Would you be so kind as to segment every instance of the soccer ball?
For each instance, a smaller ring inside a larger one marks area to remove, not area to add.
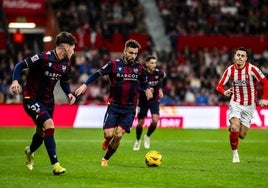
[[[152,150],[152,151],[147,152],[145,156],[145,162],[148,167],[157,167],[161,165],[162,161],[162,155],[157,151]]]

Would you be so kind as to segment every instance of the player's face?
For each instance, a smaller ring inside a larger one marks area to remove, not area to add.
[[[64,45],[65,53],[65,58],[66,58],[70,60],[72,56],[74,53],[74,51],[75,45],[70,45],[66,44]]]
[[[148,71],[149,72],[153,72],[156,68],[156,61],[157,63],[156,59],[151,59],[147,62],[146,63],[146,67]]]
[[[242,68],[247,60],[247,53],[245,51],[241,50],[237,50],[234,56],[234,62],[237,66],[238,68]]]
[[[129,63],[133,63],[136,59],[138,54],[138,48],[135,48],[127,47],[124,51],[125,60]]]

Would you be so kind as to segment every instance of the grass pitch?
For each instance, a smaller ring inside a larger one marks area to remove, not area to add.
[[[57,145],[57,152],[60,163],[67,169],[66,173],[60,176],[54,176],[50,164],[44,145],[39,148],[35,154],[35,165],[33,171],[29,171],[24,165],[25,161],[24,147],[28,145],[35,128],[0,128],[0,188],[57,188],[61,187],[70,188],[129,188],[140,188],[147,187],[158,188],[170,187],[239,187],[243,188],[260,187],[268,187],[268,130],[258,130],[250,129],[246,139],[240,142],[239,147],[240,163],[235,164],[231,163],[232,155],[228,139],[229,139],[227,130],[196,130],[174,129],[157,129],[151,138],[151,150],[157,150],[162,154],[163,158],[162,166],[158,167],[150,168],[145,165],[144,156],[148,150],[144,149],[143,142],[140,151],[132,151],[135,138],[135,132],[134,128],[130,134],[125,134],[121,142],[119,149],[109,161],[109,167],[104,167],[100,166],[101,159],[105,153],[101,149],[101,145],[103,138],[103,133],[101,129],[77,129],[57,128],[55,134]],[[148,130],[144,129],[144,133]]]

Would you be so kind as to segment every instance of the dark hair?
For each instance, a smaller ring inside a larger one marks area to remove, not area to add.
[[[240,47],[235,50],[233,55],[235,55],[235,54],[238,50],[243,51],[245,51],[248,58],[249,54],[247,49],[243,47]]]
[[[151,60],[152,59],[156,59],[156,57],[152,55],[148,55],[147,57],[146,55],[145,61],[147,62]]]
[[[62,32],[60,32],[56,37],[56,46],[60,46],[58,45],[65,43],[71,45],[75,45],[77,42],[75,38],[71,33],[64,31]]]
[[[137,41],[133,39],[128,39],[130,40],[127,40],[125,44],[125,48],[129,47],[133,48],[137,48],[140,49],[141,47],[141,46]]]

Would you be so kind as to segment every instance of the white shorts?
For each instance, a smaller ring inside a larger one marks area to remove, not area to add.
[[[256,108],[256,106],[255,104],[251,105],[240,105],[239,103],[232,101],[230,101],[229,105],[228,114],[228,118],[229,120],[234,117],[236,117],[240,119],[241,124],[249,128],[250,128],[251,121],[253,117],[254,112]]]

